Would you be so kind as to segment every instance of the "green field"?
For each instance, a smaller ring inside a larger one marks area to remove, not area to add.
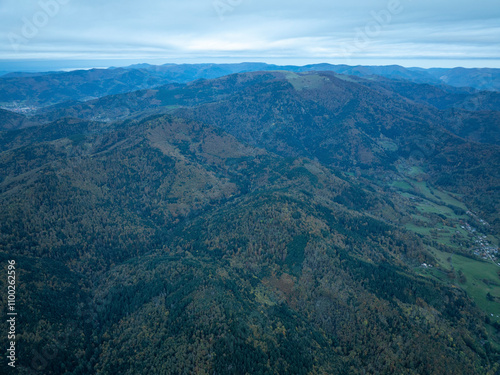
[[[413,177],[413,176],[417,176],[420,175],[424,173],[423,169],[421,167],[413,166],[413,168],[412,166],[408,172],[409,175]]]
[[[457,255],[452,256],[452,262],[457,272],[460,270],[466,275],[467,281],[463,286],[479,307],[484,311],[488,313],[493,314],[496,319],[491,319],[498,321],[500,316],[500,275],[499,277],[500,268],[492,262],[486,262],[474,260]],[[498,299],[491,301],[486,298],[488,292],[494,297]]]
[[[397,189],[403,190],[407,190],[412,191],[413,189],[413,187],[407,182],[403,180],[399,180],[392,182],[391,186],[392,186]]]
[[[443,282],[454,284],[464,289],[474,301],[478,307],[488,315],[492,321],[500,321],[500,267],[491,262],[468,258],[460,255],[443,252],[433,248],[430,251],[438,263],[431,269],[419,269],[420,273],[437,278]],[[465,282],[459,282],[459,275],[460,270],[465,276]],[[451,279],[446,273],[454,269],[455,278]],[[494,300],[488,300],[487,296],[488,292],[492,296]]]
[[[397,151],[398,147],[396,144],[388,139],[382,139],[384,140],[380,140],[377,142],[379,146],[381,146],[384,150],[393,151]]]
[[[398,191],[401,196],[408,199],[413,199],[408,203],[412,221],[405,224],[405,228],[440,244],[447,246],[451,251],[456,250],[466,251],[470,247],[471,235],[467,230],[461,228],[460,220],[472,221],[466,214],[461,214],[460,210],[467,211],[467,206],[449,193],[432,188],[424,181],[417,181],[408,178],[391,182],[390,186]],[[451,284],[464,289],[480,309],[486,313],[492,321],[500,321],[500,267],[491,261],[484,261],[442,251],[430,246],[429,250],[436,260],[432,268],[416,268],[417,273],[437,279],[446,284]],[[495,236],[489,234],[488,239],[491,244],[498,245],[499,241]],[[422,171],[414,166],[407,175],[417,175]]]
[[[430,236],[430,231],[434,228],[430,228],[418,226],[412,223],[408,223],[405,225],[406,229],[425,236]]]

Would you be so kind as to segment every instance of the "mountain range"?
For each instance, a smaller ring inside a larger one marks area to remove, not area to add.
[[[1,101],[9,109],[34,106],[24,114],[0,110],[0,255],[3,264],[15,257],[18,273],[18,325],[19,373],[73,374],[494,374],[500,371],[500,273],[498,251],[500,239],[500,106],[497,70],[406,69],[401,67],[352,67],[323,64],[305,67],[282,67],[250,63],[230,65],[142,65],[114,69],[42,74],[12,74],[0,77]],[[0,283],[6,291],[6,277]]]
[[[168,83],[186,83],[199,79],[212,79],[231,74],[258,71],[288,71],[298,73],[316,71],[329,71],[341,74],[362,77],[384,77],[394,80],[402,80],[418,83],[427,83],[441,88],[446,86],[468,88],[465,93],[477,90],[500,91],[500,69],[466,69],[462,68],[446,69],[433,69],[405,68],[397,65],[389,66],[357,66],[322,64],[317,64],[302,66],[283,66],[261,63],[241,63],[237,64],[170,64],[160,65],[138,64],[123,68],[79,70],[64,72],[22,73],[24,72],[8,73],[0,76],[0,106],[11,105],[15,107],[43,107],[71,100],[84,101],[110,95],[141,89],[151,88]],[[455,92],[463,94],[465,90],[458,90]]]

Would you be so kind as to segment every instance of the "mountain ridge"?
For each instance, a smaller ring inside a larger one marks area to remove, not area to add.
[[[128,92],[133,88],[150,88],[171,82],[185,83],[198,79],[210,79],[217,78],[230,74],[257,71],[285,70],[295,72],[320,71],[332,71],[336,73],[363,77],[382,76],[392,79],[402,79],[418,83],[443,84],[459,87],[471,87],[480,90],[500,91],[500,87],[497,83],[500,69],[431,69],[427,70],[406,68],[399,66],[356,66],[321,64],[306,65],[301,67],[289,65],[284,66],[261,63],[241,63],[239,64],[183,64],[147,65],[141,64],[123,68],[94,69],[65,72],[33,73],[11,73],[0,77],[0,104],[5,107],[17,103],[26,106],[35,106],[40,107],[57,104],[69,100],[86,100],[112,94]]]

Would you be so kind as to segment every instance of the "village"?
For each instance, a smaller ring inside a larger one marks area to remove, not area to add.
[[[17,104],[12,104],[10,105],[5,105],[0,107],[2,109],[9,110],[9,111],[25,115],[31,114],[37,111],[40,108],[33,106],[21,106]]]
[[[495,246],[488,241],[487,236],[481,233],[469,224],[465,222],[466,223],[461,223],[461,228],[465,230],[473,236],[474,245],[472,250],[473,254],[485,260],[490,260],[500,267],[499,248]],[[484,220],[480,218],[471,211],[467,211],[467,214],[476,220],[484,226],[489,228],[489,224]]]

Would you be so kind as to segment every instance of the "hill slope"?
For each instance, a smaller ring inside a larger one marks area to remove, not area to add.
[[[20,373],[38,371],[47,374],[176,374],[180,373],[221,374],[483,374],[499,372],[500,347],[498,299],[500,295],[496,265],[471,253],[473,241],[497,240],[500,149],[496,144],[471,142],[446,129],[453,119],[453,110],[432,107],[381,85],[332,73],[257,72],[240,74],[112,96],[48,111],[43,126],[0,132],[0,257],[3,263],[15,256],[19,273],[18,290],[19,319],[24,323],[18,335]],[[6,278],[0,278],[0,286],[6,289]],[[484,216],[491,224],[479,224]]]
[[[260,71],[289,71],[298,73],[303,72],[329,71],[341,74],[372,78],[377,75],[394,80],[400,80],[433,85],[447,85],[457,87],[469,87],[479,90],[500,91],[498,83],[500,74],[498,69],[411,69],[398,66],[356,66],[321,64],[301,66],[282,66],[260,63],[241,63],[239,64],[167,64],[159,66],[144,64],[133,65],[126,68],[119,68],[80,70],[68,72],[25,73],[11,73],[0,77],[0,105],[8,107],[14,105],[44,107],[72,100],[83,101],[114,94],[123,93],[143,88],[152,88],[169,82],[186,83],[200,79],[213,79],[231,74]]]

